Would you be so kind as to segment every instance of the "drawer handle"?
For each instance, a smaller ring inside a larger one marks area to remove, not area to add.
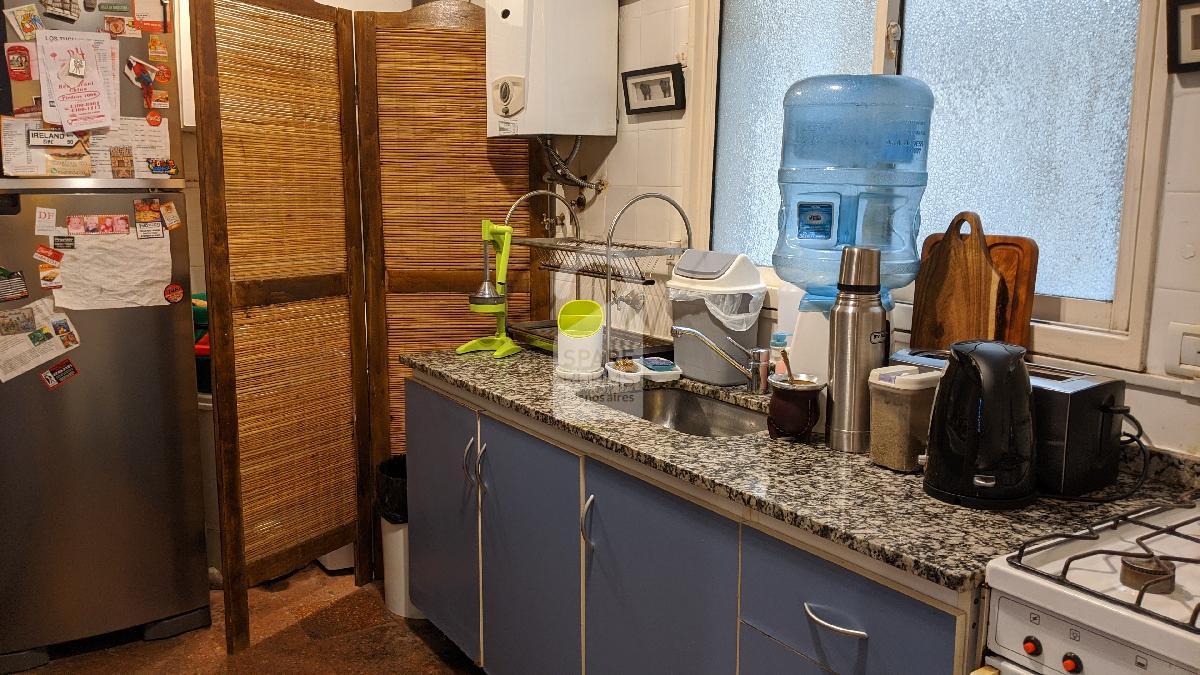
[[[812,608],[808,602],[803,603],[805,612],[809,619],[821,626],[834,632],[839,634],[864,640],[868,639],[868,633],[864,631],[846,628],[830,623],[820,618],[814,613]]]
[[[470,450],[475,441],[475,437],[471,437],[464,449],[462,464],[464,475],[468,481],[474,483],[475,481],[471,475],[468,466],[468,458]]]
[[[481,464],[484,457],[484,454],[488,446],[485,443],[480,446],[475,464],[475,471],[476,481],[481,491],[486,491],[486,485],[482,479],[481,468]]]
[[[587,517],[595,501],[595,495],[589,495],[585,502],[579,521],[579,530],[581,538],[586,544],[589,550],[593,549],[594,545],[587,535],[585,526]]]

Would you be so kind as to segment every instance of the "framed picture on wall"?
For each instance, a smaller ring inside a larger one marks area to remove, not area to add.
[[[630,71],[622,73],[626,115],[646,113],[685,109],[685,92],[682,65],[677,63],[665,66]]]
[[[1168,72],[1174,73],[1200,71],[1200,0],[1170,0],[1168,7]]]

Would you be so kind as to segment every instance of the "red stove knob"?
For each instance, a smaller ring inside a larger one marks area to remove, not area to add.
[[[1028,636],[1024,638],[1022,646],[1025,653],[1030,656],[1039,656],[1042,652],[1042,646],[1039,640],[1036,637]]]
[[[1083,665],[1081,659],[1074,653],[1068,652],[1062,656],[1062,664],[1065,671],[1073,674],[1083,672]]]

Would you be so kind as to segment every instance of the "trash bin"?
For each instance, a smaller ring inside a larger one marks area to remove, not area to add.
[[[408,570],[409,564],[406,456],[399,455],[379,463],[376,480],[376,499],[381,518],[385,604],[392,613],[408,618],[424,618],[423,614],[414,607],[409,596]]]

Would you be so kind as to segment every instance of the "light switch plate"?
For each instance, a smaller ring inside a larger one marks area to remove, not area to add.
[[[1167,330],[1167,347],[1169,356],[1165,365],[1166,373],[1187,377],[1200,377],[1200,324],[1187,324],[1176,322],[1169,322]]]

